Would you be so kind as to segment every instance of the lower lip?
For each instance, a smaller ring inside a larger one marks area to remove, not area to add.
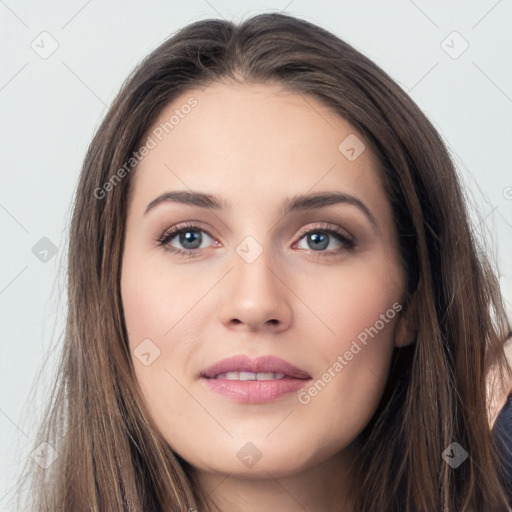
[[[289,377],[281,379],[262,381],[243,381],[223,379],[203,378],[202,379],[210,389],[233,400],[244,403],[264,403],[273,401],[283,396],[301,389],[309,382],[309,379],[298,379]]]

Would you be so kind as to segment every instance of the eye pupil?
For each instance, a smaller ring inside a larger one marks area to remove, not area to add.
[[[201,244],[202,240],[202,236],[199,231],[187,230],[189,231],[182,232],[179,237],[179,240],[182,245],[188,249],[193,249],[198,248]],[[186,245],[190,243],[192,244],[192,246]],[[197,241],[198,243],[194,245]]]
[[[309,235],[308,236],[308,245],[314,250],[323,249],[328,246],[329,237],[327,234],[323,233],[314,233]],[[312,246],[310,242],[314,242]],[[315,243],[320,242],[317,244]]]

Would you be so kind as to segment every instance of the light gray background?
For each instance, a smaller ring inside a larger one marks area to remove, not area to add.
[[[489,250],[499,266],[503,290],[511,313],[512,285],[510,258],[512,251],[512,30],[512,0],[434,1],[419,0],[369,1],[288,0],[274,1],[194,0],[186,2],[152,0],[148,2],[83,0],[45,2],[0,0],[1,64],[0,68],[1,148],[0,222],[2,238],[0,258],[0,380],[1,384],[0,407],[0,507],[7,508],[12,488],[33,440],[39,410],[54,369],[50,348],[60,343],[65,309],[65,257],[70,207],[82,159],[93,134],[124,79],[139,60],[181,26],[200,19],[222,17],[236,21],[267,10],[282,10],[320,25],[349,42],[386,70],[413,97],[445,138],[478,208],[474,221],[491,236]],[[31,249],[45,236],[58,248],[56,255],[44,263]],[[45,30],[59,43],[55,53],[43,60],[30,45],[49,48],[49,40],[39,35]],[[35,403],[26,402],[46,356],[50,358],[38,384]],[[470,47],[459,57],[466,40]]]

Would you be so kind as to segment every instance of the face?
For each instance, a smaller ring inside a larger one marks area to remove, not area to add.
[[[162,112],[149,134],[148,151],[135,172],[126,227],[121,283],[123,307],[136,377],[153,420],[170,446],[200,471],[253,475],[269,472],[276,476],[298,473],[342,454],[352,445],[377,408],[388,374],[393,345],[402,344],[399,313],[405,282],[391,209],[378,176],[377,162],[362,137],[348,123],[313,98],[290,93],[277,86],[214,84],[205,89],[185,93]]]

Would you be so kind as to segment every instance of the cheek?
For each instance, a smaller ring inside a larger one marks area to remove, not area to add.
[[[171,338],[177,328],[187,324],[192,317],[197,317],[196,307],[200,298],[207,291],[208,279],[202,280],[199,272],[192,281],[185,273],[175,269],[166,268],[161,261],[153,261],[149,258],[132,254],[124,259],[121,283],[122,300],[126,324],[132,347],[141,340],[141,336],[163,341]]]
[[[366,262],[354,260],[354,264],[336,270],[330,269],[319,272],[313,278],[308,279],[302,275],[293,284],[294,290],[306,307],[300,318],[308,318],[307,325],[317,327],[317,342],[324,353],[332,353],[342,349],[359,335],[364,339],[366,330],[371,328],[377,323],[378,339],[389,339],[392,334],[392,327],[397,323],[398,315],[396,309],[401,310],[400,304],[395,309],[391,308],[395,302],[400,301],[403,289],[401,271],[391,260],[384,263],[370,260]],[[381,348],[368,345],[367,353],[377,351]]]
[[[381,397],[388,377],[390,361],[394,346],[394,332],[399,318],[401,290],[400,271],[390,266],[382,267],[378,265],[361,265],[330,275],[328,279],[316,281],[320,285],[325,284],[325,293],[310,294],[309,301],[312,310],[316,311],[322,320],[318,325],[318,333],[315,353],[310,355],[322,361],[323,366],[310,384],[299,393],[298,400],[307,411],[308,418],[329,416],[330,422],[322,422],[323,435],[328,436],[332,425],[346,436],[345,441],[356,436],[362,430],[373,414]]]
[[[193,282],[189,273],[166,269],[161,262],[150,262],[147,255],[139,257],[135,251],[125,255],[121,280],[121,292],[125,321],[136,379],[142,391],[153,418],[160,422],[165,411],[169,411],[169,397],[172,397],[173,411],[182,411],[190,401],[190,397],[179,383],[186,385],[182,376],[184,369],[195,356],[199,347],[204,329],[203,320],[211,317],[211,311],[205,311],[206,302],[199,300],[211,287],[211,279],[197,272]]]

